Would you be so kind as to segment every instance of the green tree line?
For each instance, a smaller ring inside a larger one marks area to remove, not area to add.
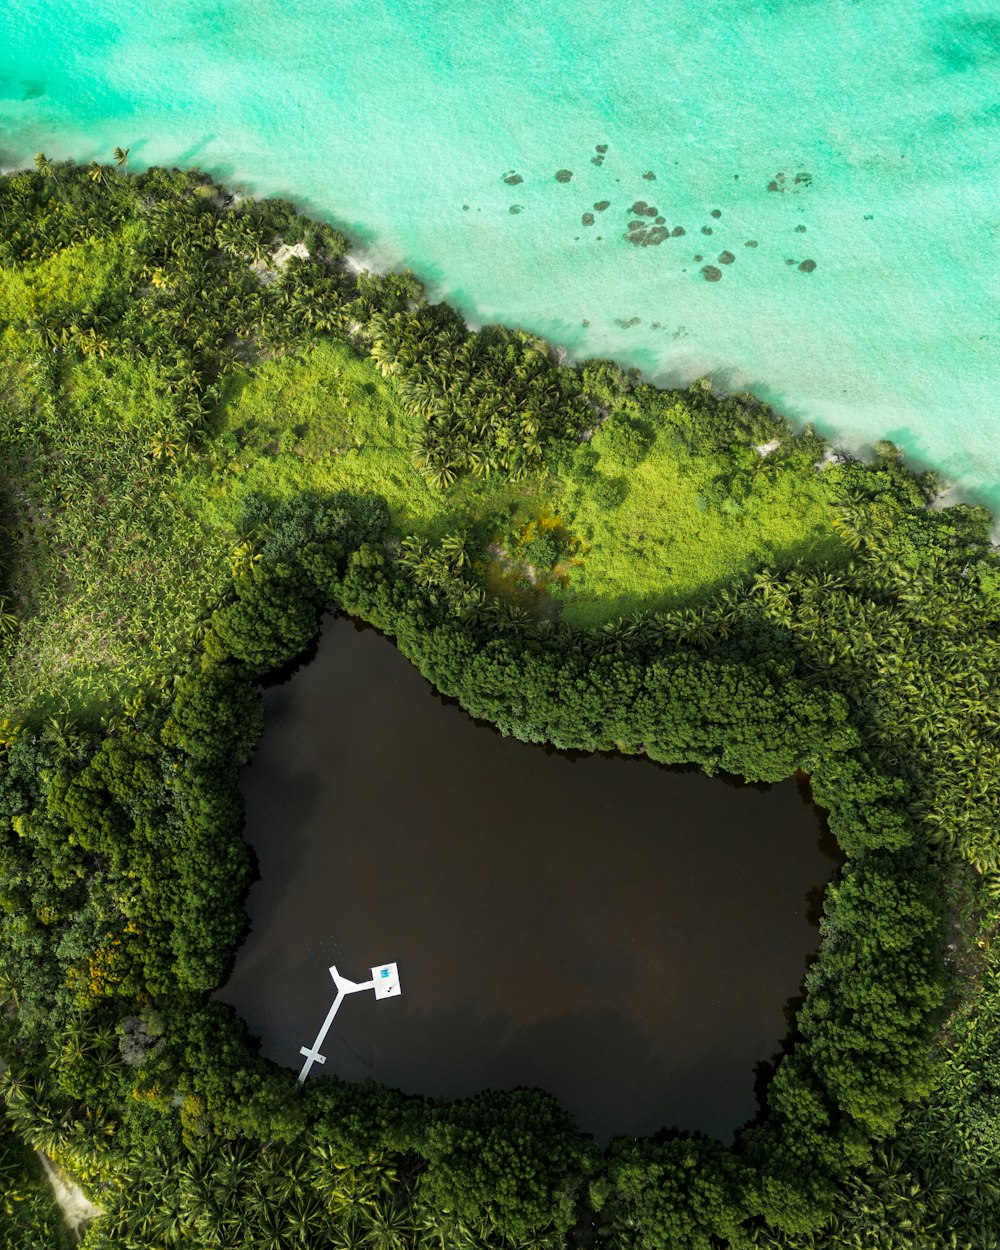
[[[131,173],[124,150],[112,163],[82,168],[46,160],[0,180],[0,341],[4,548],[3,657],[51,676],[66,662],[50,647],[26,648],[35,622],[68,587],[97,575],[103,582],[69,623],[81,649],[94,648],[94,692],[75,718],[40,678],[36,702],[0,711],[0,1052],[11,1062],[2,1089],[12,1129],[79,1177],[105,1213],[86,1234],[88,1246],[642,1247],[988,1247],[998,1222],[995,926],[1000,885],[996,687],[1000,581],[982,509],[928,510],[936,479],[909,471],[889,444],[866,466],[843,454],[817,473],[823,443],[749,398],[660,391],[604,361],[569,368],[533,336],[495,327],[471,333],[451,309],[429,305],[410,275],[356,275],[344,262],[344,236],[277,201],[231,201],[204,176],[157,169]],[[259,679],[309,655],[323,610],[343,611],[383,629],[439,690],[506,733],[562,749],[613,750],[768,782],[804,772],[848,860],[825,898],[821,945],[793,1033],[774,1067],[761,1114],[729,1147],[668,1129],[650,1141],[617,1140],[603,1153],[544,1092],[519,1090],[448,1103],[328,1078],[299,1088],[293,1075],[261,1059],[240,1020],[209,996],[224,980],[246,924],[243,904],[254,866],[244,843],[238,773],[261,733]],[[633,476],[664,446],[695,511],[740,525],[756,500],[790,479],[831,524],[813,546],[792,544],[682,603],[661,603],[587,625],[560,614],[559,570],[580,546],[568,523],[539,530],[541,492],[617,517]],[[229,403],[267,359],[303,360],[329,339],[379,366],[414,434],[407,452],[441,503],[431,525],[409,530],[378,488],[346,490],[229,488],[263,452],[224,421]],[[139,618],[151,666],[108,694],[102,644]],[[520,541],[551,589],[497,585],[498,547],[515,566]],[[276,267],[277,245],[301,242],[309,255]],[[96,604],[127,604],[109,625]],[[200,496],[222,500],[209,521]]]

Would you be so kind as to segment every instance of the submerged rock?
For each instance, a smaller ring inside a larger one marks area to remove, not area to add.
[[[748,248],[758,248],[758,241],[753,239],[745,242],[744,246]]]
[[[514,171],[509,171],[503,175],[503,182],[508,185],[514,186],[522,183],[524,180],[522,176]]]
[[[595,147],[596,152],[600,154],[605,154],[608,150],[608,144],[597,144]]]
[[[611,202],[606,200],[602,200],[595,203],[593,206],[596,212],[604,212],[609,207]]]
[[[701,229],[701,233],[704,235],[713,235],[713,229],[708,226],[703,226]]]
[[[710,215],[714,218],[719,219],[722,215],[721,210],[717,209],[712,209]]]
[[[556,181],[562,183],[569,183],[573,176],[573,171],[566,169],[559,169],[554,176]]]
[[[722,279],[722,271],[712,265],[704,265],[701,271],[706,281],[711,282],[716,282]]]
[[[811,259],[806,259],[801,262],[798,267],[801,272],[808,273],[813,272],[816,268],[816,262]]]
[[[593,213],[589,212],[583,212],[581,221],[584,226],[592,226],[595,222],[595,217]]]
[[[683,237],[686,233],[685,229],[681,226],[675,226],[671,231],[671,237]]]
[[[646,171],[642,176],[644,180],[652,181],[656,181],[656,174],[652,171]]]
[[[512,215],[517,215],[523,211],[523,206],[519,204],[514,204],[509,207],[509,213]]]
[[[731,252],[725,249],[717,258],[719,263],[726,265],[732,264],[735,260],[735,255]]]
[[[807,232],[807,228],[804,224],[800,224],[795,227],[796,232],[803,233]]]

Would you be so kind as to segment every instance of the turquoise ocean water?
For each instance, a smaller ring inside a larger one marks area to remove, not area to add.
[[[0,166],[27,163],[38,149],[52,156],[108,160],[114,145],[131,146],[131,162],[196,164],[257,194],[283,194],[347,227],[373,262],[408,265],[474,320],[498,319],[538,330],[576,354],[610,354],[671,382],[709,374],[720,387],[754,389],[798,421],[812,420],[837,442],[859,447],[888,435],[916,461],[940,468],[969,495],[1000,507],[1000,327],[1000,17],[992,6],[958,0],[722,0],[712,6],[690,0],[504,0],[392,0],[382,5],[346,0],[9,0],[0,12]]]

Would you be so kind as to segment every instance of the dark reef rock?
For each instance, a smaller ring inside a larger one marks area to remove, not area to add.
[[[605,154],[608,150],[608,144],[597,144],[595,147],[596,152],[600,154]]]
[[[799,171],[796,175],[794,180],[796,184],[807,186],[811,185],[812,181],[812,176],[809,172],[803,171]]]
[[[748,248],[757,248],[759,245],[757,240],[752,239],[745,242],[744,246]]]
[[[522,176],[514,171],[509,171],[503,175],[503,182],[507,185],[513,186],[521,184],[524,180]]]
[[[711,265],[704,265],[701,271],[706,281],[711,282],[718,282],[722,277],[722,271],[716,267]]]
[[[683,237],[686,233],[685,229],[681,226],[675,226],[671,231],[671,237]]]
[[[713,209],[710,213],[712,217],[717,219],[721,218],[722,214],[721,210],[717,209]]]
[[[665,218],[661,216],[656,216],[654,222],[655,225],[661,226],[665,224]]]
[[[719,254],[718,259],[717,257],[719,263],[725,265],[731,265],[735,260],[735,255],[727,250]]]
[[[581,221],[584,226],[593,226],[595,222],[595,217],[593,213],[589,212],[583,212]]]
[[[708,226],[703,226],[701,229],[701,233],[704,235],[713,235],[713,229]]]
[[[807,231],[807,227],[804,224],[800,224],[795,227],[796,232],[800,233],[804,233]]]
[[[554,176],[556,181],[560,183],[569,183],[573,176],[573,171],[566,169],[559,169]]]
[[[801,262],[798,267],[801,272],[808,273],[813,272],[816,268],[816,262],[811,259],[806,259]]]
[[[610,207],[611,201],[603,200],[595,203],[593,207],[596,212],[603,212]]]
[[[519,204],[514,204],[509,207],[509,213],[512,215],[517,215],[523,211],[523,206]]]
[[[602,155],[598,155],[591,158],[591,163],[599,168],[604,162],[604,158]]]
[[[652,181],[656,181],[656,174],[652,171],[646,171],[642,176],[644,180]]]

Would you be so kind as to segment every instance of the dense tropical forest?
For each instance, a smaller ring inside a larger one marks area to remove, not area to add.
[[[59,1228],[29,1147],[46,1153],[102,1208],[83,1238],[86,1247],[399,1247],[482,1248],[985,1250],[1000,1245],[1000,969],[994,945],[1000,906],[999,571],[983,509],[933,506],[941,484],[880,443],[867,464],[790,425],[752,396],[658,389],[607,361],[568,362],[536,336],[493,325],[473,333],[452,308],[430,302],[413,275],[358,272],[341,234],[282,203],[232,197],[195,171],[131,170],[122,148],[108,165],[37,161],[0,179],[0,1041],[3,1056],[0,1223],[8,1246],[55,1246]],[[791,1037],[774,1061],[762,1111],[731,1146],[665,1127],[655,1138],[596,1145],[544,1091],[490,1092],[452,1103],[328,1077],[306,1082],[262,1059],[233,1010],[213,1000],[247,926],[243,906],[252,874],[237,776],[261,733],[260,680],[308,654],[326,609],[377,624],[441,691],[510,735],[571,750],[616,750],[767,782],[805,773],[847,860],[825,897],[821,945]]]

